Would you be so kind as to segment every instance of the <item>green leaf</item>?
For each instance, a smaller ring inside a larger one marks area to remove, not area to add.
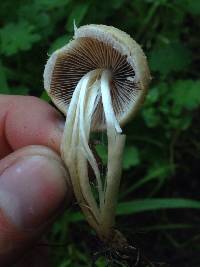
[[[112,0],[111,3],[112,3],[112,7],[116,9],[118,9],[124,4],[125,0]]]
[[[79,3],[74,6],[68,18],[66,26],[67,30],[71,32],[73,31],[74,23],[74,21],[77,26],[80,25],[80,24],[85,16],[89,8],[90,4],[89,2],[82,2],[84,3]]]
[[[158,101],[160,92],[159,93],[159,88],[157,87],[152,87],[154,88],[150,89],[146,97],[146,101],[145,99],[146,103],[148,103],[150,105]]]
[[[27,21],[32,25],[34,25],[35,29],[35,31],[42,33],[42,38],[52,31],[54,27],[50,27],[52,21],[50,12],[44,12],[46,11],[46,8],[49,11],[49,8],[42,4],[41,1],[38,1],[36,0],[34,4],[34,2],[29,3],[25,3],[27,4],[21,6],[18,11],[19,14],[18,15],[19,18],[24,18],[21,20]],[[35,4],[37,3],[36,2],[41,2],[39,3]]]
[[[8,86],[6,73],[4,68],[0,60],[0,94],[9,94],[10,92],[10,90]]]
[[[151,167],[146,176],[143,177],[145,178],[140,179],[133,184],[132,186],[128,187],[126,191],[122,192],[120,195],[121,198],[124,197],[135,190],[142,187],[145,184],[154,180],[164,180],[169,174],[173,167],[170,165],[162,163],[159,163],[161,164]]]
[[[50,102],[51,100],[47,93],[45,92],[47,91],[43,91],[42,95],[41,93],[40,99],[41,99],[47,102]]]
[[[177,129],[186,130],[190,125],[192,121],[192,119],[191,115],[185,114],[187,115],[181,115],[181,117],[169,117],[169,123],[172,128]]]
[[[186,0],[186,7],[188,11],[195,15],[199,15],[200,13],[200,1],[198,0]]]
[[[125,147],[123,159],[123,169],[127,170],[128,169],[137,165],[140,163],[139,151],[138,150],[135,146],[127,146],[129,147]]]
[[[72,0],[35,0],[35,6],[39,6],[37,7],[42,6],[40,7],[44,8],[48,10],[61,7],[65,6]]]
[[[120,203],[118,206],[117,212],[119,215],[132,214],[147,211],[159,210],[166,209],[200,209],[200,201],[193,200],[189,199],[171,198],[163,198],[161,199],[151,199],[135,200],[133,201]]]
[[[69,260],[62,262],[60,266],[59,264],[59,267],[66,267],[70,266],[69,263],[71,264],[71,261]]]
[[[71,38],[72,40],[72,36],[70,35],[66,35],[66,34],[62,36],[61,36],[54,41],[50,47],[49,52],[48,50],[48,54],[50,54],[50,55],[56,50],[67,44],[70,40]]]
[[[25,87],[21,86],[15,86],[17,87],[12,87],[11,89],[11,93],[14,95],[28,95],[29,91],[29,89]]]
[[[174,82],[172,98],[174,102],[174,105],[177,105],[181,107],[186,108],[190,110],[197,108],[200,104],[200,80],[195,81],[191,80],[180,80],[175,83]]]
[[[200,201],[190,199],[174,198],[149,198],[151,199],[133,200],[135,201],[123,202],[119,203],[117,209],[117,215],[121,216],[122,215],[127,215],[144,212],[148,211],[152,211],[170,209],[195,209],[199,210],[200,208]],[[69,214],[68,219],[69,217],[69,221],[74,222],[83,221],[84,217],[82,213],[78,212],[74,212]]]
[[[147,126],[150,128],[156,127],[160,122],[160,116],[158,112],[158,110],[153,107],[150,107],[143,109],[142,114],[143,117]]]
[[[36,33],[34,33],[34,26],[25,21],[21,21],[17,23],[10,23],[6,25],[2,28],[0,30],[0,36],[1,40],[0,47],[2,53],[8,56],[12,55],[16,53],[21,50],[28,50],[32,47],[33,43],[38,42],[36,41],[40,40],[40,35]]]
[[[149,64],[150,62],[150,68],[154,71],[156,71],[163,75],[168,75],[170,72],[184,70],[190,64],[191,60],[191,54],[189,50],[183,45],[182,44],[177,42],[178,43],[170,43],[163,46],[159,48],[153,50],[150,55],[150,59]]]
[[[126,170],[139,164],[140,162],[139,152],[137,148],[133,146],[127,146],[129,147],[125,147],[123,158],[123,162],[122,163],[123,169],[127,169]],[[100,157],[103,163],[103,164],[107,164],[107,147],[104,145],[103,145],[100,144],[95,146],[97,153]]]
[[[99,144],[95,146],[95,148],[99,157],[100,157],[103,163],[103,164],[107,164],[108,155],[107,154],[107,147],[105,145]]]

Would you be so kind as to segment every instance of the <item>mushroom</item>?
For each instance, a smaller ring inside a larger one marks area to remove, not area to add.
[[[112,240],[114,234],[113,229],[115,221],[115,214],[122,167],[121,165],[125,138],[121,128],[126,122],[132,118],[143,101],[145,95],[151,78],[145,55],[140,47],[129,35],[122,31],[111,26],[99,25],[86,25],[75,29],[74,39],[66,45],[53,53],[46,63],[44,74],[44,87],[54,103],[66,116],[66,122],[61,145],[61,155],[70,173],[74,193],[78,202],[90,225],[94,228],[101,239],[107,241]],[[107,173],[105,182],[103,182],[99,168],[95,157],[89,145],[91,132],[100,131],[107,130],[108,146],[108,154]],[[98,198],[95,197],[92,188],[88,175],[88,163],[92,168],[97,184]]]

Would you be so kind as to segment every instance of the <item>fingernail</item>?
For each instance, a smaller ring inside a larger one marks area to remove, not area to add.
[[[31,156],[19,159],[6,169],[5,170],[0,177],[0,207],[3,211],[4,215],[8,218],[9,222],[13,224],[20,229],[32,229],[40,226],[46,223],[53,215],[65,198],[67,194],[70,198],[70,190],[67,186],[66,179],[68,178],[65,170],[61,163],[56,160],[43,156]]]

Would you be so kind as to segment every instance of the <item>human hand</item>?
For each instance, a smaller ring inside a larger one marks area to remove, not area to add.
[[[58,154],[64,125],[64,122],[60,114],[48,104],[34,97],[14,96],[8,96],[0,95],[0,198],[0,266],[10,266],[23,257],[26,251],[32,247],[52,221],[55,215],[62,203],[70,203],[72,193],[68,175]],[[30,263],[20,263],[15,266],[50,266],[44,261],[39,263],[40,259],[34,256],[34,262]]]

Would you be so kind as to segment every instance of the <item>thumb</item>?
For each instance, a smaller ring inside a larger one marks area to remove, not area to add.
[[[71,198],[71,188],[68,175],[62,164],[61,160],[56,153],[49,149],[41,146],[29,146],[16,151],[0,161],[0,266],[12,263],[29,247],[38,239],[49,223],[56,211],[65,200],[69,205]]]

